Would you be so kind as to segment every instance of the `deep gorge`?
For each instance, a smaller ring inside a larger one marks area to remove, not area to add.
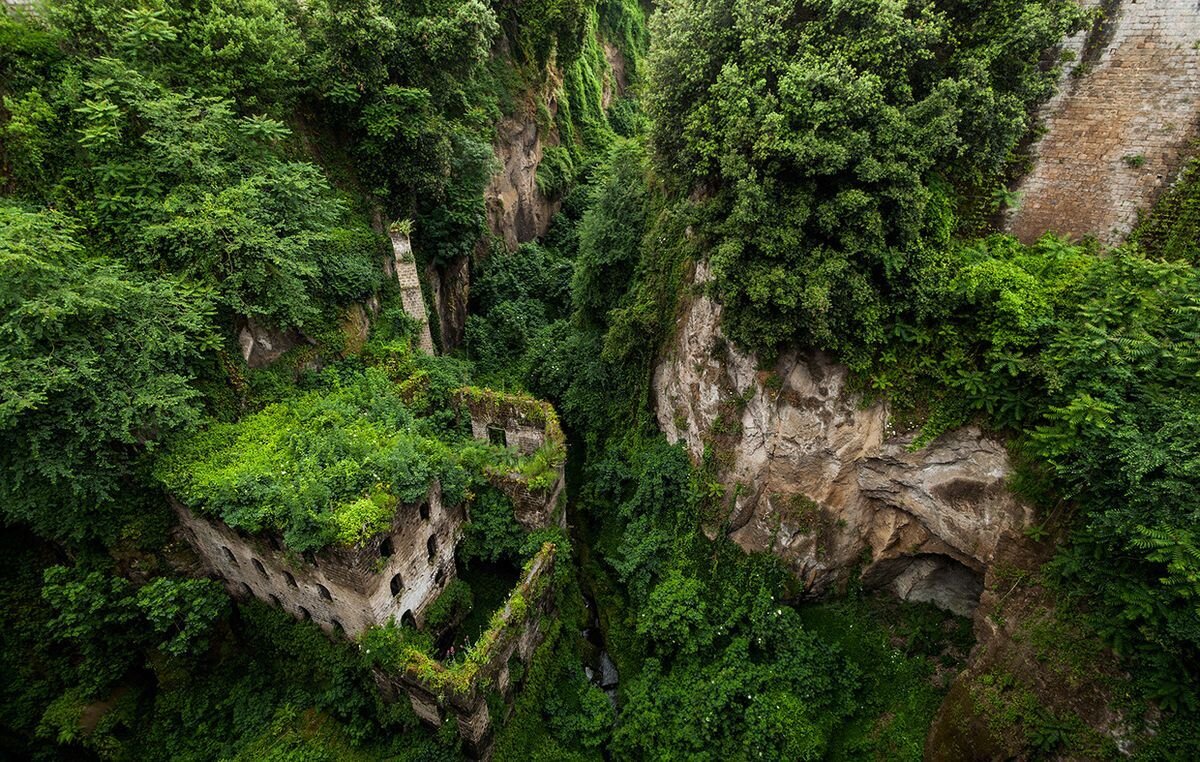
[[[1200,89],[1200,10],[1184,0],[665,0],[185,0],[7,0],[0,16],[0,387],[0,756],[52,760],[1192,759],[1200,755],[1200,491],[1200,241],[1194,150]]]

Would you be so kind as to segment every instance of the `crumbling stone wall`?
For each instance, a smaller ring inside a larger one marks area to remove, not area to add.
[[[555,477],[547,488],[534,488],[517,473],[492,470],[487,473],[491,483],[512,499],[516,520],[527,530],[541,529],[554,523],[565,527],[565,513],[562,504],[565,493],[565,438],[553,408],[549,403],[518,395],[511,395],[484,389],[464,388],[454,394],[455,403],[469,414],[473,438],[515,448],[522,456],[532,455],[544,447],[560,448],[564,460],[554,467]]]
[[[406,313],[421,324],[418,336],[418,346],[424,352],[432,354],[434,349],[420,281],[409,235],[393,226],[389,233],[393,251],[393,264],[395,275],[400,287],[403,306]]]
[[[197,516],[179,502],[173,502],[187,538],[204,561],[207,571],[223,580],[228,590],[237,597],[254,597],[277,606],[302,619],[311,619],[330,632],[341,630],[352,637],[391,618],[422,624],[425,610],[455,576],[455,549],[466,516],[461,506],[446,507],[442,505],[440,486],[435,483],[424,502],[400,507],[389,530],[352,548],[332,547],[303,557],[285,548],[277,534],[268,533],[252,536],[237,532],[219,519]]]
[[[1149,208],[1164,188],[1172,184],[1188,155],[1200,115],[1200,7],[1195,0],[1084,0],[1083,5],[1095,8],[1103,5],[1105,20],[1090,31],[1068,40],[1065,47],[1076,55],[1076,65],[1068,66],[1058,95],[1047,104],[1038,117],[1045,134],[1033,148],[1034,167],[1019,185],[1020,201],[1007,220],[1008,230],[1027,243],[1050,231],[1076,238],[1093,235],[1110,246],[1120,242],[1136,223],[1138,210]]]
[[[501,696],[506,707],[510,707],[518,686],[512,678],[511,670],[514,663],[528,665],[536,649],[546,638],[546,624],[554,605],[552,578],[555,566],[556,547],[548,542],[531,561],[521,579],[502,610],[499,623],[482,636],[477,647],[485,649],[478,666],[462,683],[454,671],[464,669],[462,665],[447,667],[438,662],[398,671],[376,670],[376,679],[384,695],[393,700],[407,696],[417,716],[429,726],[438,727],[449,721],[454,721],[470,755],[479,759],[490,759],[494,719],[486,703],[490,693]]]

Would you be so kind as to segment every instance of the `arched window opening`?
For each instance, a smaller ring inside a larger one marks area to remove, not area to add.
[[[318,583],[317,585],[319,596],[323,599],[328,601],[332,601],[332,597],[330,591],[322,584]]]
[[[398,573],[391,578],[390,584],[390,588],[392,596],[396,596],[403,592],[403,582],[402,575]]]
[[[241,590],[244,595],[249,596],[253,596],[253,590],[247,583],[243,582],[241,585]]]
[[[439,568],[435,575],[435,584],[440,586],[443,582],[445,578],[445,569]]]
[[[278,551],[282,551],[282,547],[280,542],[278,538],[273,535],[267,535],[267,541],[272,550]]]
[[[283,574],[288,585],[294,588],[298,587],[297,583],[294,577],[290,572],[284,571]]]
[[[437,543],[436,536],[432,535],[427,539],[427,556],[430,561],[435,560],[437,553]]]
[[[225,557],[227,561],[235,566],[239,566],[237,559],[229,548],[225,546],[222,546],[222,550]]]
[[[390,537],[384,539],[379,548],[379,553],[382,558],[386,558],[392,556],[394,552],[394,547]]]
[[[426,502],[422,502],[418,507],[420,518],[423,520],[429,520],[430,516],[430,505]]]
[[[409,609],[404,612],[401,618],[401,625],[415,630],[417,627],[416,621],[412,611]]]
[[[269,579],[269,575],[267,571],[261,561],[256,558],[252,558],[252,563],[254,567],[258,572],[264,579]]]
[[[273,594],[269,594],[268,596],[272,604],[278,607],[282,608],[282,603],[278,597]]]
[[[307,621],[311,621],[311,613],[306,608],[302,606],[298,606],[298,612],[302,620]]]
[[[346,631],[340,621],[336,619],[332,619],[331,624],[335,632],[339,633],[343,633]]]

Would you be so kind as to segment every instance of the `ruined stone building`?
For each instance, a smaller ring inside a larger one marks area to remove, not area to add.
[[[350,547],[332,546],[315,553],[300,554],[285,547],[278,532],[264,532],[252,535],[233,529],[218,518],[198,514],[172,499],[185,538],[201,558],[202,572],[221,581],[235,598],[256,598],[301,619],[315,622],[332,636],[356,637],[371,627],[393,622],[419,628],[425,624],[427,610],[456,575],[455,552],[470,510],[467,505],[446,505],[436,479],[423,500],[398,506],[389,528]],[[470,661],[468,672],[460,665],[446,667],[431,657],[422,657],[421,667],[376,673],[383,695],[394,700],[406,695],[420,719],[434,727],[453,719],[473,756],[486,757],[490,749],[492,722],[486,699],[492,690],[508,701],[516,690],[510,677],[512,660],[525,665],[544,636],[543,621],[553,604],[549,576],[554,568],[555,546],[548,544],[528,562],[520,582],[494,620],[494,630],[476,641],[482,652]],[[513,447],[525,456],[544,451],[565,452],[565,442],[553,408],[545,402],[483,389],[463,388],[453,396],[460,413],[469,416],[475,438]],[[490,470],[486,477],[512,499],[515,518],[526,530],[565,525],[563,459],[559,457],[533,482],[516,471]]]
[[[300,619],[314,621],[324,629],[354,636],[372,626],[392,620],[416,626],[424,623],[424,611],[455,575],[454,552],[466,516],[463,506],[443,506],[440,487],[435,483],[426,499],[417,504],[399,506],[390,529],[354,547],[333,546],[316,553],[301,556],[285,548],[279,535],[270,532],[252,536],[236,531],[218,519],[197,515],[178,503],[174,504],[188,539],[205,562],[210,573],[222,581],[234,596],[254,597],[281,608]]]

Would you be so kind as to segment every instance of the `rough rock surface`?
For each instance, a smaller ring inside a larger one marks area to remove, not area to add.
[[[1048,537],[1039,542],[1024,537],[1003,545],[985,577],[983,592],[973,618],[976,644],[963,671],[956,677],[932,723],[926,741],[924,758],[932,762],[952,762],[1042,758],[1030,749],[1030,738],[1038,724],[1050,717],[1071,718],[1082,722],[1072,731],[1069,748],[1059,748],[1048,759],[1096,759],[1129,754],[1141,740],[1137,729],[1144,721],[1122,713],[1119,691],[1131,678],[1120,670],[1118,658],[1070,616],[1070,605],[1064,616],[1059,595],[1043,585],[1037,570],[1053,555],[1056,545],[1066,538]],[[1030,698],[1037,711],[1029,717]]]
[[[271,364],[288,351],[303,344],[312,342],[294,329],[282,330],[273,328],[253,318],[247,318],[238,333],[238,342],[244,359],[250,368],[262,368]]]
[[[504,118],[498,123],[494,150],[501,169],[490,179],[484,195],[487,218],[490,232],[504,240],[506,247],[512,252],[518,245],[544,235],[560,204],[557,200],[551,201],[542,196],[536,185],[536,171],[543,154],[543,142],[550,146],[558,143],[554,134],[543,135],[537,123],[536,112],[531,109],[527,112]]]
[[[470,282],[470,258],[459,255],[440,267],[432,263],[426,267],[425,275],[430,291],[433,309],[439,329],[440,344],[443,352],[451,352],[463,342],[466,320],[468,315]]]
[[[616,46],[609,42],[603,40],[602,45],[605,58],[609,69],[602,83],[602,93],[601,106],[607,110],[615,97],[621,97],[625,92],[628,86],[628,76],[626,72],[627,67],[624,55]]]
[[[725,531],[747,551],[770,551],[783,558],[813,596],[837,589],[860,564],[865,584],[891,588],[909,600],[929,600],[961,614],[970,614],[978,599],[984,574],[1006,536],[1018,535],[1030,523],[1032,511],[1004,488],[1011,467],[1003,445],[972,426],[949,432],[921,450],[909,452],[911,437],[888,430],[889,411],[883,403],[867,404],[848,388],[848,371],[819,353],[786,352],[770,369],[760,369],[755,357],[737,350],[723,338],[719,327],[720,305],[701,295],[684,306],[673,342],[653,374],[657,419],[669,439],[682,442],[698,462],[708,446],[716,456],[718,474],[727,488],[724,515],[708,531]],[[695,280],[708,279],[702,266]]]

